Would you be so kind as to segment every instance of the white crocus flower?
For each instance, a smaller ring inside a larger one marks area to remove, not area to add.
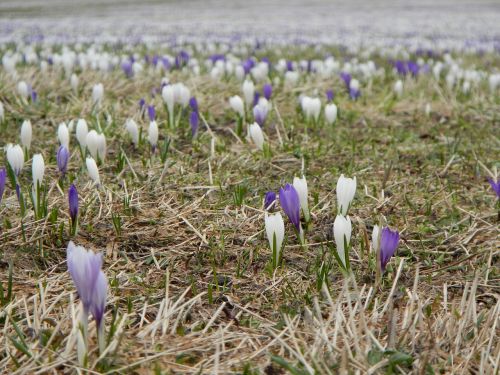
[[[285,228],[283,219],[281,213],[270,214],[270,216],[266,211],[265,216],[265,226],[266,232],[270,247],[274,257],[273,259],[273,263],[276,267],[278,265],[280,258],[282,245],[284,238]],[[275,243],[276,247],[273,247]]]
[[[378,225],[374,225],[373,227],[372,234],[372,250],[375,254],[379,252],[378,251],[380,246],[380,235],[381,233],[380,228]]]
[[[342,215],[337,215],[333,227],[334,237],[336,244],[337,252],[340,259],[345,269],[346,266],[346,249],[345,244],[349,247],[352,229],[351,221],[349,217],[345,217]]]
[[[254,144],[256,145],[259,150],[263,150],[264,142],[264,137],[263,132],[261,128],[257,123],[254,123],[249,126],[249,135]]]
[[[58,139],[61,145],[65,147],[69,150],[69,140],[70,142],[69,134],[69,130],[66,124],[64,122],[60,124],[59,124],[57,133]]]
[[[356,190],[356,177],[352,178],[354,179],[344,177],[343,173],[339,178],[336,187],[338,212],[345,216],[352,201],[354,197]]]
[[[92,157],[87,157],[86,159],[86,163],[87,171],[90,177],[94,183],[98,185],[100,184],[100,180],[99,171],[97,165],[95,161]]]
[[[293,187],[294,187],[298,194],[301,208],[304,214],[305,221],[309,223],[310,217],[310,213],[308,207],[308,189],[307,182],[305,176],[301,177],[303,178],[294,177],[293,183]]]
[[[230,105],[233,110],[241,117],[245,116],[244,115],[244,105],[243,101],[240,96],[235,95],[237,96],[232,96],[229,100]]]
[[[148,132],[148,139],[151,146],[153,150],[157,147],[158,141],[159,132],[158,127],[156,121],[151,121],[149,125]]]
[[[396,96],[399,98],[403,95],[403,84],[402,80],[397,80],[399,81],[396,81],[393,87],[393,90]]]
[[[137,147],[139,140],[139,129],[137,123],[132,119],[130,118],[126,120],[125,126],[128,133],[131,138],[133,143],[135,147]]]
[[[85,148],[87,143],[86,144],[88,133],[88,128],[87,123],[85,119],[80,119],[77,121],[76,130],[76,137],[79,143],[81,148]]]
[[[92,100],[94,106],[95,104],[98,108],[101,104],[102,100],[104,96],[104,88],[102,83],[98,83],[93,86],[92,93]]]
[[[22,124],[20,137],[22,146],[29,150],[31,145],[32,137],[32,126],[30,121],[29,120],[25,120]]]
[[[10,144],[8,145],[7,146],[7,160],[10,166],[16,175],[19,175],[24,165],[24,153],[22,147],[19,145],[14,145]]]
[[[20,81],[17,85],[17,91],[19,95],[20,96],[25,99],[27,99],[29,96],[30,95],[29,88],[28,84],[24,81]]]
[[[247,79],[243,83],[242,88],[243,94],[247,107],[251,106],[254,100],[254,96],[255,90],[254,84],[252,81]]]
[[[325,106],[325,110],[324,111],[326,120],[329,125],[334,124],[337,118],[337,107],[334,103],[330,103]]]

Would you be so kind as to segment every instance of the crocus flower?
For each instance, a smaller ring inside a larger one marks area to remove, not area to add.
[[[134,146],[138,146],[137,145],[139,141],[139,129],[137,123],[131,118],[130,118],[126,120],[125,127],[133,142]]]
[[[294,177],[293,184],[293,186],[297,192],[299,197],[300,205],[301,208],[304,215],[305,220],[307,223],[310,219],[310,215],[308,207],[308,189],[307,182],[305,176],[301,177],[303,178]]]
[[[331,125],[331,124],[335,123],[337,116],[337,107],[334,103],[330,103],[325,106],[325,110],[324,110],[326,122]]]
[[[197,112],[196,111],[192,111],[190,115],[190,122],[192,134],[192,137],[195,137],[196,134],[199,126],[199,117]]]
[[[101,104],[104,94],[104,88],[102,83],[98,83],[93,86],[92,93],[92,101],[93,105],[99,106]]]
[[[86,165],[89,176],[96,185],[100,185],[100,180],[99,171],[97,165],[95,161],[92,157],[87,157],[86,160]]]
[[[30,120],[26,120],[22,122],[20,137],[21,141],[21,145],[27,149],[28,150],[30,149],[32,138],[32,126]]]
[[[64,177],[65,173],[66,175],[67,167],[70,155],[68,149],[63,145],[61,145],[58,149],[56,157],[58,168],[61,173]]]
[[[372,250],[374,253],[378,253],[380,246],[380,228],[378,225],[374,225],[373,227],[372,234]]]
[[[3,167],[0,171],[0,204],[5,190],[6,180],[7,173],[6,175],[6,169],[4,168]]]
[[[142,110],[145,104],[145,99],[143,98],[142,97],[139,101],[139,109]]]
[[[244,115],[244,104],[242,99],[238,96],[232,96],[229,100],[230,105],[233,110],[241,117],[245,116]]]
[[[300,234],[301,229],[300,222],[300,199],[298,194],[295,188],[290,184],[286,184],[285,187],[280,189],[279,193],[280,203],[282,207],[289,219],[295,227]]]
[[[162,92],[162,97],[164,101],[167,106],[169,113],[173,111],[175,102],[174,91],[173,85],[167,85],[163,87]]]
[[[22,148],[18,145],[14,145],[9,144],[7,147],[7,159],[9,163],[10,166],[16,175],[17,176],[19,175],[24,165],[24,153]]]
[[[380,239],[380,263],[382,274],[385,270],[386,266],[390,259],[394,254],[398,246],[400,237],[398,230],[391,231],[389,227],[384,227],[381,232]]]
[[[348,90],[350,89],[350,83],[352,78],[350,74],[346,72],[342,72],[341,71],[340,76],[343,81],[345,85]]]
[[[351,221],[348,215],[346,218],[342,215],[337,215],[333,225],[334,238],[336,243],[337,253],[341,261],[344,268],[346,268],[346,249],[345,244],[349,247],[351,236],[352,228]]]
[[[354,179],[344,177],[343,173],[339,178],[336,186],[337,200],[338,212],[345,216],[346,216],[349,207],[354,197],[356,190],[356,177],[352,178]]]
[[[259,124],[255,123],[254,123],[249,126],[248,132],[249,130],[249,135],[254,144],[256,145],[259,150],[263,150],[264,142],[264,137],[263,132]]]
[[[198,104],[196,97],[195,98],[194,96],[189,99],[189,106],[191,107],[192,111],[198,113],[199,109]]]
[[[30,94],[28,84],[24,81],[20,81],[17,85],[17,89],[18,93],[22,98],[27,99]]]
[[[264,203],[264,209],[269,211],[273,209],[276,203],[276,194],[274,191],[270,191],[265,194]]]
[[[83,149],[86,147],[86,143],[88,132],[88,127],[87,123],[85,119],[80,119],[77,121],[76,130],[76,137],[79,143],[81,148]]]
[[[253,101],[253,106],[257,105],[257,102],[258,104],[260,98],[260,94],[259,92],[255,92],[254,94]]]
[[[285,228],[283,219],[281,213],[269,214],[266,211],[265,216],[265,227],[267,236],[271,250],[273,254],[273,264],[275,268],[278,266],[281,255],[281,251],[282,245],[284,238]]]
[[[270,100],[272,95],[272,85],[270,84],[264,84],[263,87],[263,96],[268,100]]]
[[[33,184],[35,188],[41,185],[44,176],[45,166],[43,156],[40,154],[36,154],[33,156],[32,165],[32,172]]]
[[[106,139],[104,134],[98,134],[95,130],[91,130],[87,135],[86,140],[86,145],[92,157],[96,159],[98,158],[103,161],[105,159],[106,151]]]
[[[74,92],[76,93],[78,89],[79,82],[79,78],[78,77],[74,72],[71,76],[70,81],[70,85],[73,91]]]
[[[155,109],[153,105],[149,105],[148,108],[148,116],[150,121],[155,121],[156,113],[155,114]]]
[[[78,218],[79,204],[78,193],[76,188],[74,184],[71,184],[70,189],[69,187],[68,193],[69,211],[71,220],[74,226],[76,224],[77,216]]]
[[[262,103],[258,103],[253,109],[254,120],[262,127],[264,124],[267,116],[268,110],[268,106]]]
[[[32,90],[31,93],[31,100],[34,104],[35,103],[37,102],[37,98],[38,96],[36,91],[34,90]]]
[[[69,132],[67,125],[63,122],[64,123],[59,124],[57,134],[60,145],[65,146],[68,150],[69,148],[69,143],[70,139]]]
[[[158,143],[159,132],[158,127],[156,121],[151,121],[149,125],[148,132],[148,139],[152,148],[153,152],[155,150]]]
[[[496,194],[498,199],[500,199],[500,180],[499,178],[496,182],[493,178],[488,178],[488,182],[489,182],[492,188],[495,192]]]
[[[243,82],[242,89],[246,105],[249,106],[253,103],[255,89],[254,84],[250,79],[249,81],[248,79]]]
[[[349,90],[349,94],[352,100],[356,100],[357,99],[361,96],[360,85],[359,81],[357,79],[353,79],[350,81]]]
[[[403,92],[403,84],[402,80],[397,80],[399,81],[396,81],[393,87],[393,90],[396,96],[399,98],[402,96]]]
[[[326,91],[326,98],[327,102],[332,102],[334,98],[334,93],[332,89],[330,89]]]
[[[129,78],[133,76],[132,63],[129,61],[124,61],[121,63],[121,67],[126,76]]]
[[[2,102],[0,100],[0,123],[4,121],[5,119],[5,112],[4,107]]]

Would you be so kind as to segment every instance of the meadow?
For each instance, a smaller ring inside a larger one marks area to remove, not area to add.
[[[497,52],[399,47],[348,48],[332,45],[243,43],[119,44],[115,43],[3,44],[0,72],[0,208],[0,372],[14,374],[64,373],[249,374],[399,374],[498,373],[500,367],[499,314],[499,200],[500,58]]]

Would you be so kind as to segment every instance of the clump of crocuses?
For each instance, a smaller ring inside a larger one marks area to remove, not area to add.
[[[105,348],[104,315],[106,304],[108,286],[107,279],[104,273],[101,269],[102,265],[102,255],[86,249],[82,246],[77,246],[70,240],[67,249],[67,266],[76,288],[81,302],[82,308],[79,321],[78,332],[78,359],[81,366],[84,366],[87,360],[88,344],[88,316],[90,312],[96,321],[98,341],[101,354]]]

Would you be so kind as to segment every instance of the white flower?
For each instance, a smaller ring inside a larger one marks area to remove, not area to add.
[[[254,100],[254,95],[255,89],[254,84],[250,79],[249,81],[248,79],[243,82],[242,89],[245,102],[247,106],[251,106]]]
[[[60,145],[65,146],[69,151],[69,143],[70,139],[69,136],[69,132],[68,128],[64,122],[60,124],[59,123],[57,135],[58,133],[58,139],[60,143]]]
[[[277,264],[279,260],[281,251],[282,244],[284,239],[285,228],[283,219],[281,213],[278,212],[270,215],[266,211],[265,216],[265,227],[267,236],[271,250],[275,255],[274,263]],[[276,249],[273,249],[274,235],[276,238]]]
[[[163,87],[162,92],[162,97],[167,106],[169,112],[170,114],[173,110],[175,102],[174,91],[173,85],[167,85]]]
[[[88,173],[93,182],[97,184],[100,184],[100,180],[99,173],[96,162],[95,161],[92,157],[87,157],[86,160],[86,165]]]
[[[352,229],[351,221],[349,216],[345,217],[341,215],[337,215],[334,224],[333,228],[334,236],[335,241],[338,255],[344,266],[346,265],[345,252],[345,245],[346,243],[349,247],[351,235]]]
[[[253,142],[257,147],[259,150],[263,150],[264,140],[264,138],[263,133],[261,127],[256,123],[254,123],[249,126],[249,135]]]
[[[297,71],[287,71],[285,74],[285,84],[288,86],[295,86],[297,83],[299,79],[299,72]]]
[[[7,159],[9,163],[10,166],[16,175],[19,175],[24,165],[24,153],[22,148],[20,145],[16,145],[8,144],[7,147]]]
[[[358,91],[360,87],[360,84],[358,80],[356,79],[351,79],[349,87],[351,89],[349,90]]]
[[[374,225],[373,227],[372,234],[372,251],[375,253],[377,253],[379,249],[380,245],[380,237],[381,231],[380,233],[380,228],[378,225]]]
[[[151,121],[149,125],[148,132],[148,139],[153,149],[156,148],[156,147],[158,143],[158,137],[159,135],[158,126],[156,122],[157,121]]]
[[[137,123],[132,119],[130,117],[128,120],[127,118],[125,125],[126,129],[130,136],[134,145],[137,146],[137,145],[139,141],[139,131]]]
[[[402,96],[403,92],[403,84],[402,80],[397,80],[399,81],[396,81],[393,87],[393,90],[396,96],[399,98]]]
[[[426,103],[425,110],[424,109],[425,113],[425,114],[427,117],[430,116],[431,112],[431,105],[430,103]]]
[[[335,122],[337,118],[337,107],[334,103],[330,103],[325,106],[325,111],[324,109],[325,116],[327,123],[331,125],[331,124],[335,123]]]
[[[32,172],[33,184],[35,188],[42,185],[43,178],[44,176],[45,166],[43,156],[40,154],[36,154],[33,156],[32,163]]]
[[[244,68],[241,65],[237,65],[234,71],[236,78],[240,81],[244,80],[245,74]]]
[[[316,121],[318,120],[321,110],[321,100],[318,98],[312,98],[308,96],[303,96],[300,103],[305,116],[308,120],[312,118]]]
[[[17,88],[18,94],[23,98],[28,98],[30,94],[28,84],[24,81],[20,81],[19,83],[18,81]]]
[[[90,153],[93,158],[99,158],[104,161],[106,154],[106,139],[104,134],[98,134],[95,130],[91,130],[87,135],[86,140],[86,144],[88,149]]]
[[[0,100],[0,122],[3,122],[5,118],[5,115],[3,103]]]
[[[70,81],[70,85],[72,90],[76,93],[78,89],[79,82],[79,78],[78,77],[74,72],[71,76]]]
[[[244,115],[244,105],[243,101],[240,96],[235,95],[235,96],[230,97],[229,102],[232,109],[241,117],[245,116]]]
[[[88,133],[88,128],[87,123],[85,119],[80,119],[77,121],[76,132],[76,137],[79,143],[82,148],[86,147],[86,141]]]
[[[354,197],[356,190],[356,177],[352,178],[354,179],[344,177],[343,173],[339,178],[336,187],[338,212],[345,216],[352,201]]]
[[[29,120],[25,120],[22,124],[20,137],[22,146],[24,146],[26,149],[30,149],[32,138],[32,126],[30,121]]]
[[[294,187],[298,194],[301,208],[304,214],[305,219],[307,223],[310,219],[310,215],[308,207],[308,189],[307,182],[305,176],[301,177],[303,178],[294,177],[293,183],[293,187]]]
[[[104,88],[102,83],[98,83],[93,86],[92,93],[92,100],[93,104],[98,106],[101,104],[104,94]]]

